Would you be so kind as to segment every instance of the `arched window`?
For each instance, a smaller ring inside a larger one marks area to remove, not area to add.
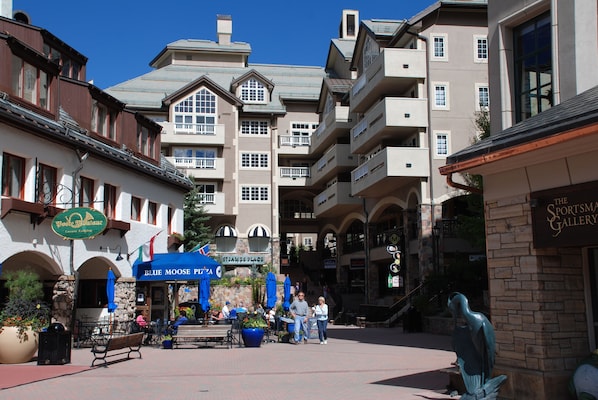
[[[204,88],[194,94],[186,98],[174,106],[174,113],[175,133],[186,133],[207,135],[211,135],[215,134],[216,111],[216,96],[208,90]]]
[[[243,83],[241,86],[241,93],[240,97],[242,101],[249,103],[262,103],[266,102],[266,90],[263,84],[257,80],[252,78]]]

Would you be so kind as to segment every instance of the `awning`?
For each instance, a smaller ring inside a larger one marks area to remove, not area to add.
[[[218,262],[211,258],[203,255],[198,252],[187,252],[183,253],[173,253],[155,254],[152,261],[146,262],[136,261],[133,266],[133,274],[137,281],[172,281],[177,280],[198,281],[203,274],[209,275],[211,279],[221,279],[222,275],[222,269]]]

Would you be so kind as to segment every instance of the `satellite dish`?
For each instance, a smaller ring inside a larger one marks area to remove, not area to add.
[[[13,18],[15,21],[27,24],[30,24],[31,19],[30,19],[29,15],[25,12],[20,10],[16,10],[13,14]]]

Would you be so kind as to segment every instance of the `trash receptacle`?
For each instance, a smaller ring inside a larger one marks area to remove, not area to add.
[[[71,332],[66,332],[63,325],[55,323],[50,326],[47,331],[41,332],[39,334],[38,358],[37,365],[63,365],[71,362]]]

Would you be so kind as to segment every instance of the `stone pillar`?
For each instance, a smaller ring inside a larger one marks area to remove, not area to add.
[[[52,311],[52,322],[58,322],[64,325],[65,329],[69,329],[71,325],[73,307],[74,277],[70,276],[62,275],[57,280],[54,285],[52,299],[52,303],[51,307]]]
[[[585,307],[581,248],[534,249],[529,200],[525,194],[485,204],[487,239],[489,291],[491,314],[491,320],[495,328],[496,340],[496,364],[494,370],[495,375],[505,374],[508,378],[500,392],[501,399],[567,399],[567,381],[578,362],[588,351],[587,325]]]

